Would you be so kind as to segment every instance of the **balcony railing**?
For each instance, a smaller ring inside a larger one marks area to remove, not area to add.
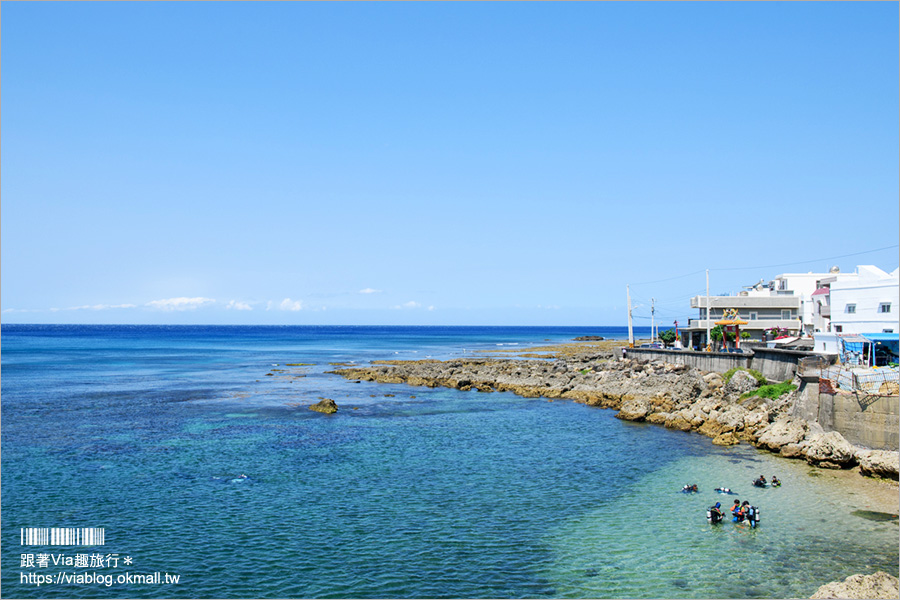
[[[740,326],[741,330],[755,330],[777,328],[792,330],[799,330],[801,326],[800,319],[757,319],[755,320],[748,320],[748,324]],[[693,329],[705,329],[707,326],[707,319],[695,319],[691,318],[688,322],[688,328]],[[709,323],[709,328],[714,328],[716,321],[721,320],[721,317],[714,317]]]

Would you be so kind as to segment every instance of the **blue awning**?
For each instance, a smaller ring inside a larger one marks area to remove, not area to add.
[[[862,336],[871,341],[876,342],[889,342],[900,343],[900,333],[863,333]]]

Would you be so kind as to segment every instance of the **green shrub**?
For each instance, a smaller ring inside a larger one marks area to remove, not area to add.
[[[676,340],[676,335],[674,329],[669,329],[659,333],[658,337],[663,343],[665,347],[672,345]]]
[[[738,371],[745,371],[751,375],[756,380],[760,386],[764,386],[769,382],[762,373],[753,369],[748,369],[741,367],[735,367],[722,374],[725,384],[729,382],[733,375]]]
[[[756,390],[745,393],[740,396],[741,401],[742,400],[755,396],[768,399],[776,399],[787,393],[797,389],[797,386],[790,383],[790,379],[786,381],[778,384],[768,385],[764,385]]]

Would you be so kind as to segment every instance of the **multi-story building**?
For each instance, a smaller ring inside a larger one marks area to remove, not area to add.
[[[691,308],[699,309],[698,319],[690,319],[687,327],[681,330],[682,342],[686,348],[701,348],[705,346],[707,326],[711,329],[715,326],[715,322],[723,319],[725,310],[736,309],[739,318],[748,322],[741,326],[741,331],[749,334],[751,340],[764,341],[767,329],[779,328],[795,335],[802,330],[800,317],[801,297],[784,294],[765,294],[745,291],[736,296],[709,296],[709,307],[707,307],[707,296],[696,296],[691,299]]]
[[[801,323],[800,333],[811,337],[815,330],[816,303],[813,295],[819,287],[818,282],[823,278],[829,277],[830,273],[787,273],[779,275],[769,284],[770,292],[775,295],[786,295],[799,297],[800,301],[799,316]]]
[[[844,273],[834,272],[819,280],[819,286],[814,295],[816,330],[821,333],[852,334],[879,333],[895,333],[899,331],[898,322],[900,287],[897,268],[891,274],[871,265],[859,265],[854,273]]]
[[[816,306],[813,300],[813,295],[817,289],[817,282],[829,274],[808,272],[804,273],[784,273],[765,284],[763,279],[756,285],[747,287],[736,296],[710,296],[711,311],[710,328],[715,327],[715,321],[722,319],[723,311],[737,308],[739,317],[749,323],[740,327],[742,331],[749,333],[750,339],[759,341],[766,339],[766,331],[775,328],[784,330],[793,335],[813,335]],[[689,347],[703,347],[706,342],[706,296],[698,296],[691,299],[691,308],[699,308],[699,319],[691,319],[683,335],[683,343]]]

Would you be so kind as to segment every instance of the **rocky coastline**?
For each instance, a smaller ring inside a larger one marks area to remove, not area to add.
[[[853,446],[836,431],[827,432],[818,424],[791,415],[797,392],[790,392],[774,399],[755,395],[762,383],[749,372],[740,370],[727,377],[715,372],[703,372],[687,366],[622,358],[621,350],[607,342],[603,344],[568,344],[557,347],[523,350],[515,357],[490,357],[447,360],[377,361],[368,366],[335,369],[331,372],[352,380],[469,390],[485,393],[509,391],[526,398],[567,399],[589,405],[616,410],[618,418],[631,421],[643,421],[682,431],[695,431],[711,438],[714,444],[729,445],[745,442],[787,458],[804,460],[811,465],[822,468],[845,469],[857,467],[862,475],[898,481],[900,460],[896,451],[874,450]],[[519,356],[540,356],[540,359],[526,359]]]

